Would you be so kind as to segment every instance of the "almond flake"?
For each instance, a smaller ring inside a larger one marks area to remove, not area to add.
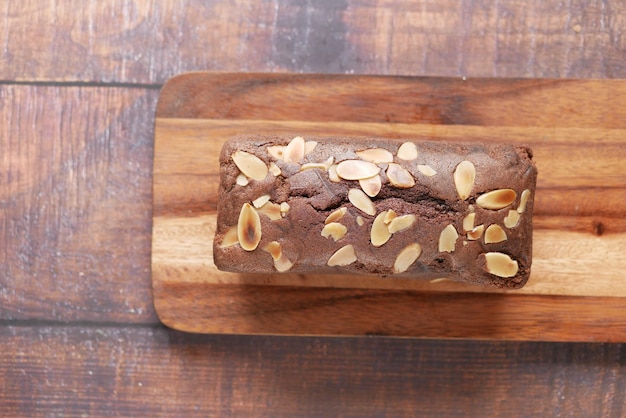
[[[477,240],[481,238],[483,234],[484,229],[484,225],[482,224],[475,227],[468,231],[467,232],[467,239],[470,240]]]
[[[332,238],[335,242],[344,237],[347,232],[347,227],[341,223],[335,222],[330,222],[323,227],[321,234],[325,238]]]
[[[390,209],[386,211],[386,215],[384,221],[386,225],[388,225],[397,217],[397,213],[394,210]]]
[[[414,143],[410,142],[406,142],[399,146],[396,156],[400,159],[404,160],[409,161],[417,159],[418,153],[417,147]]]
[[[269,168],[270,173],[276,177],[282,174],[280,167],[279,167],[273,162],[271,162]]]
[[[382,163],[389,163],[393,161],[393,156],[388,150],[381,148],[373,148],[369,149],[355,152],[361,159],[377,164]]]
[[[337,209],[328,215],[328,216],[325,221],[325,224],[328,224],[332,222],[336,222],[340,220],[345,215],[347,211],[347,207],[342,207],[338,209]]]
[[[265,195],[260,196],[252,202],[253,206],[258,209],[259,208],[266,204],[270,199],[271,196],[269,194],[265,194]]]
[[[302,171],[308,169],[317,169],[328,170],[333,163],[334,157],[330,156],[325,162],[316,163],[312,162],[310,163],[306,163],[301,166],[300,171]]]
[[[303,138],[298,136],[292,139],[286,147],[284,151],[284,155],[283,157],[284,161],[289,162],[296,163],[300,161],[304,158],[305,152],[305,142]]]
[[[473,188],[476,174],[474,164],[468,161],[463,161],[459,163],[455,169],[453,177],[456,189],[460,199],[465,201],[469,196]]]
[[[518,225],[520,218],[520,213],[515,210],[509,210],[508,214],[504,219],[504,223],[505,227],[510,228],[514,228]]]
[[[442,231],[440,235],[439,241],[438,248],[440,252],[453,252],[455,249],[456,240],[458,239],[458,234],[456,230],[452,224],[447,225]]]
[[[497,252],[489,252],[484,254],[486,265],[486,269],[488,272],[497,276],[506,278],[513,277],[517,274],[519,267],[517,261],[513,260],[509,255]]]
[[[278,272],[285,272],[291,269],[294,263],[289,260],[283,253],[279,259],[274,261],[274,266]]]
[[[408,170],[398,164],[394,163],[389,163],[386,173],[387,177],[392,185],[399,188],[409,188],[415,186],[415,180],[411,175]]]
[[[392,236],[384,222],[384,219],[386,215],[386,211],[378,214],[373,222],[370,233],[370,238],[371,244],[375,247],[379,247],[386,243]]]
[[[415,215],[410,214],[408,215],[403,215],[395,218],[389,223],[388,228],[389,232],[393,234],[394,233],[403,231],[411,227],[415,223],[416,219]]]
[[[496,210],[504,208],[514,202],[516,198],[516,192],[511,189],[497,189],[483,194],[476,199],[476,203],[483,208],[487,209]]]
[[[285,148],[287,147],[283,146],[268,146],[266,149],[269,155],[277,160],[283,160],[284,156]]]
[[[498,243],[507,240],[507,236],[504,230],[500,226],[496,224],[492,224],[485,230],[484,239],[485,244],[494,243]]]
[[[272,202],[267,202],[259,208],[257,212],[266,216],[271,220],[278,220],[282,218],[282,215],[280,205]]]
[[[249,178],[259,181],[263,180],[268,175],[268,168],[263,161],[254,155],[244,151],[239,150],[234,152],[231,156],[235,164],[241,172]]]
[[[473,229],[474,227],[476,214],[474,213],[470,213],[464,217],[463,222],[463,232],[467,232]]]
[[[234,227],[229,228],[224,235],[222,241],[220,245],[220,248],[224,248],[229,247],[235,245],[239,243],[238,237],[237,226],[232,226]]]
[[[239,173],[236,178],[236,184],[237,184],[241,186],[245,186],[249,184],[249,180],[248,179],[243,173]]]
[[[238,240],[242,248],[247,251],[252,251],[256,249],[261,239],[261,224],[259,216],[256,210],[248,203],[244,203],[240,212],[237,226],[238,236]]]
[[[525,189],[522,193],[520,199],[520,204],[518,208],[517,209],[517,213],[522,214],[525,210],[527,202],[530,196],[530,191],[529,189]]]
[[[396,258],[393,268],[394,273],[402,273],[408,270],[409,267],[418,259],[421,254],[422,250],[421,246],[417,242],[409,245],[402,249]]]
[[[346,266],[353,263],[357,260],[355,252],[353,245],[349,244],[339,249],[331,256],[327,262],[327,266]]]
[[[331,182],[332,182],[338,183],[342,181],[337,173],[337,164],[334,164],[329,167],[328,172],[329,178]]]
[[[378,174],[380,170],[378,166],[370,162],[359,160],[347,160],[340,162],[337,166],[336,171],[339,177],[348,180],[359,180],[372,177]]]
[[[305,144],[305,155],[308,154],[314,150],[318,143],[315,141],[306,141]]]
[[[437,174],[437,173],[433,168],[428,165],[417,165],[417,169],[423,174],[429,177],[431,177]]]
[[[348,193],[348,198],[351,203],[358,209],[364,212],[369,215],[373,216],[377,213],[374,205],[370,199],[362,190],[358,189],[350,189]]]
[[[365,223],[364,219],[360,216],[357,216],[356,219],[356,221],[359,226],[363,226]]]
[[[261,248],[264,251],[268,252],[272,257],[274,261],[279,260],[282,255],[282,249],[281,244],[277,241],[272,241],[267,244]]]
[[[290,209],[290,205],[286,202],[282,202],[280,205],[280,210],[281,214],[283,217],[288,213]]]
[[[373,197],[377,196],[380,191],[382,187],[382,182],[380,177],[381,176],[377,175],[367,179],[363,179],[359,180],[359,184],[364,192],[369,196]]]

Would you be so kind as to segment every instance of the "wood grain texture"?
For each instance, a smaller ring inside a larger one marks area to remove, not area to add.
[[[285,0],[154,1],[112,0],[104,2],[78,0],[43,2],[28,0],[20,3],[8,2],[1,8],[0,55],[0,79],[34,81],[86,81],[154,84],[164,82],[171,76],[192,70],[321,72],[328,73],[360,73],[484,77],[550,77],[617,78],[626,76],[626,40],[624,36],[626,5],[620,0],[529,1],[509,0],[424,0],[408,3],[401,0],[328,0],[312,2]]]
[[[151,165],[153,148],[151,123],[157,92],[140,89],[72,88],[33,86],[0,86],[0,254],[0,317],[4,319],[39,319],[64,321],[155,322],[151,299],[149,272],[150,268]]]
[[[157,110],[154,169],[153,276],[155,303],[160,319],[174,328],[198,332],[347,335],[377,334],[406,336],[598,341],[626,341],[625,281],[622,249],[626,247],[626,171],[624,167],[624,118],[619,116],[626,102],[625,81],[487,80],[330,76],[237,75],[197,73],[177,77],[164,87]],[[534,211],[538,218],[534,238],[534,263],[530,281],[521,291],[509,292],[455,283],[323,275],[250,275],[219,272],[213,264],[211,243],[214,232],[219,176],[218,154],[223,143],[233,135],[246,134],[369,136],[412,139],[505,142],[531,145],[539,173]],[[483,295],[479,292],[505,293],[501,295]],[[580,321],[568,320],[575,315]]]
[[[623,346],[606,344],[522,343],[410,340],[382,338],[347,338],[343,339],[188,335],[162,329],[143,328],[53,327],[1,327],[0,332],[0,383],[3,395],[0,410],[1,416],[152,416],[169,417],[192,416],[290,417],[297,416],[383,416],[404,417],[477,416],[506,417],[513,411],[519,416],[569,416],[618,417],[626,414],[626,353]]]
[[[196,70],[400,74],[404,75],[605,78],[626,78],[624,2],[617,0],[485,0],[441,1],[367,0],[323,1],[285,0],[186,0],[0,1],[0,261],[0,416],[8,416],[426,416],[625,416],[624,344],[582,344],[420,340],[382,338],[303,338],[187,335],[156,327],[150,288],[150,187],[152,130],[156,92],[145,92],[181,72]],[[590,188],[570,191],[570,202],[579,201],[584,214],[559,218],[546,214],[540,217],[542,228],[569,229],[587,234],[620,228],[608,204],[600,218],[586,201],[605,200],[612,192]]]

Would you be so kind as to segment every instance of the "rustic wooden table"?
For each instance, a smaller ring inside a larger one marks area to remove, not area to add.
[[[626,344],[591,344],[400,339],[377,337],[344,338],[192,335],[166,329],[159,323],[152,302],[150,267],[154,117],[159,89],[170,76],[192,70],[347,73],[473,77],[626,78],[626,5],[620,0],[529,1],[502,0],[430,1],[274,1],[152,2],[139,0],[18,2],[4,1],[0,11],[0,398],[0,416],[392,416],[624,416],[626,412]]]

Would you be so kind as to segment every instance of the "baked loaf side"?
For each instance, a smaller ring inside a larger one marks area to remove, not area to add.
[[[214,261],[219,270],[252,273],[294,272],[301,273],[355,273],[430,279],[443,278],[507,288],[519,288],[525,284],[529,276],[532,258],[532,215],[537,171],[532,161],[532,152],[526,147],[498,144],[454,143],[380,139],[276,137],[234,137],[223,146],[220,157],[221,171],[217,228],[214,241]]]

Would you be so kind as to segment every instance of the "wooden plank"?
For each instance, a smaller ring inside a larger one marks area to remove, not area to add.
[[[0,238],[0,317],[4,319],[40,319],[66,321],[155,322],[150,289],[150,219],[151,207],[152,115],[157,93],[143,89],[25,86],[0,86]]]
[[[178,75],[168,81],[161,94],[156,116],[162,118],[174,118],[316,122],[351,122],[386,123],[392,132],[395,124],[461,125],[504,128],[515,127],[539,128],[535,131],[549,137],[552,128],[626,128],[626,111],[620,105],[626,97],[626,80],[615,80],[610,83],[600,80],[536,80],[462,79],[418,77],[379,77],[373,76],[205,73]]]
[[[197,282],[184,283],[160,279],[154,289],[159,296],[155,301],[157,311],[164,324],[179,330],[202,333],[345,336],[370,335],[435,338],[491,339],[498,340],[547,341],[622,342],[626,340],[626,317],[623,297],[584,297],[537,295],[409,291],[405,289],[379,289],[312,287],[300,285],[307,279],[303,277],[297,286],[279,286],[236,284],[214,284],[199,286]]]
[[[623,120],[600,110],[608,108],[600,102],[605,99],[621,109],[626,101],[626,82],[526,80],[483,80],[459,82],[450,79],[319,76],[193,74],[177,77],[166,85],[159,101],[155,132],[153,242],[153,282],[156,309],[162,321],[175,328],[199,332],[359,335],[371,333],[420,337],[626,341],[625,264],[621,249],[626,247],[626,179]],[[539,173],[535,205],[534,262],[530,282],[520,291],[512,292],[444,281],[433,282],[334,275],[250,275],[219,272],[213,264],[211,244],[215,226],[219,167],[217,156],[223,142],[233,135],[246,133],[301,135],[375,136],[419,139],[509,142],[532,145]],[[488,98],[504,96],[518,107],[500,109],[495,115],[471,104],[483,100],[485,109],[497,108]],[[434,111],[420,120],[411,109],[411,98],[418,97],[425,109],[432,100]],[[385,102],[387,112],[394,115],[394,123],[384,123],[384,117],[370,109],[370,103]],[[470,115],[459,119],[469,126],[437,116],[455,113]],[[562,113],[555,101],[566,107],[583,102],[576,112]],[[273,106],[259,106],[260,96]],[[582,99],[585,95],[598,99],[594,103]],[[399,91],[410,92],[398,100]],[[498,306],[496,314],[487,306]],[[496,124],[498,114],[504,123]]]
[[[159,328],[37,327],[0,327],[0,386],[3,390],[0,415],[37,417],[60,416],[149,416],[170,417],[193,416],[396,416],[400,417],[481,416],[508,416],[513,411],[520,416],[623,416],[626,411],[626,358],[623,346],[608,344],[585,344],[415,340],[384,338],[299,338],[187,335]]]
[[[401,0],[373,1],[350,0],[307,3],[284,0],[251,2],[246,0],[222,0],[205,3],[181,3],[175,0],[153,1],[112,0],[105,2],[76,0],[44,2],[29,0],[7,3],[1,10],[0,53],[0,79],[34,81],[82,81],[160,84],[173,75],[193,70],[318,72],[341,73],[418,74],[463,77],[525,77],[618,78],[626,76],[626,41],[621,34],[626,7],[621,0],[592,0],[524,2],[513,0],[466,1],[460,4],[455,0],[405,2]]]

